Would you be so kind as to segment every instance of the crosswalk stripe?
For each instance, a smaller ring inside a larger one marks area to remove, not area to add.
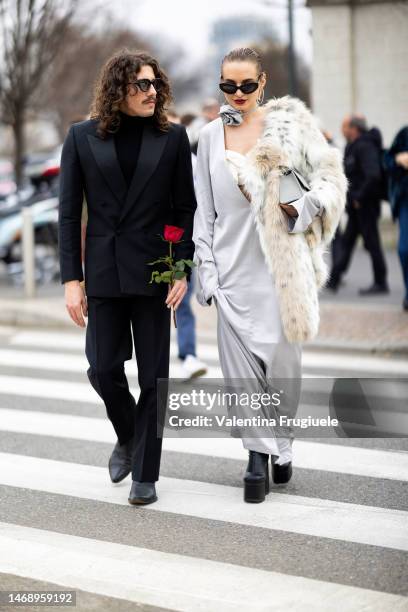
[[[75,382],[45,378],[36,378],[24,376],[0,375],[0,394],[6,394],[16,396],[29,397],[58,400],[66,402],[79,402],[95,404],[101,404],[101,400],[89,383]],[[222,379],[222,374],[220,369],[210,367],[206,376],[211,379]],[[136,395],[138,388],[137,384],[130,384],[131,391]],[[171,372],[172,377],[177,378],[178,371]]]
[[[73,334],[65,332],[57,333],[51,332],[23,331],[19,331],[10,338],[9,342],[11,346],[31,346],[41,348],[55,348],[56,346],[60,349],[83,351],[85,346],[85,334]]]
[[[393,360],[378,357],[350,354],[345,355],[331,351],[311,351],[304,347],[303,351],[302,362],[304,368],[312,368],[326,371],[329,369],[339,371],[343,370],[374,373],[379,372],[389,375],[400,376],[408,376],[408,360]],[[10,339],[10,346],[32,346],[38,348],[55,348],[84,351],[85,343],[85,338],[76,334],[41,332],[19,332]],[[208,339],[203,338],[204,342],[199,342],[199,355],[202,360],[218,361],[218,350],[215,340],[208,342]],[[176,358],[178,351],[177,344],[174,339],[171,343],[171,356]],[[50,358],[54,358],[54,352]],[[66,356],[63,352],[60,356]]]
[[[0,365],[21,365],[24,367],[35,367],[31,364],[38,362],[38,367],[43,367],[47,369],[64,369],[75,371],[83,371],[88,365],[84,351],[84,345],[81,350],[76,353],[59,352],[53,351],[48,353],[45,346],[41,346],[41,350],[37,350],[5,348],[0,349]],[[200,350],[200,358],[206,360],[218,362],[218,351],[216,346],[207,346]],[[178,348],[173,342],[170,346],[170,357],[177,360]],[[136,368],[136,360],[134,354],[132,359],[126,362],[127,365],[134,362]],[[60,350],[64,348],[58,343],[58,349]],[[51,367],[53,362],[55,362],[55,368]],[[53,348],[57,345],[54,343]]]
[[[264,503],[254,506],[243,502],[241,488],[189,480],[161,477],[159,483],[159,500],[148,510],[176,513],[203,519],[231,522],[249,526],[282,531],[408,551],[408,512],[315,498],[311,498],[271,492]],[[127,491],[124,486],[118,487],[109,486],[106,468],[0,452],[0,483],[5,485],[114,504],[127,505]]]
[[[293,447],[294,451],[293,466],[299,468],[354,475],[382,479],[399,480],[404,482],[408,481],[408,452],[402,452],[386,451],[349,446],[344,446],[332,444],[316,443],[308,441],[295,440]],[[240,440],[225,438],[178,438],[170,437],[164,439],[164,449],[169,451],[237,459],[244,459],[242,444]]]
[[[0,367],[10,367],[19,368],[22,370],[29,368],[47,371],[66,372],[84,374],[88,368],[89,364],[85,356],[59,353],[53,353],[41,351],[24,351],[0,349]],[[182,378],[181,362],[173,358],[170,364],[170,376],[174,378]],[[207,366],[207,372],[203,378],[222,378],[222,372],[220,367],[212,366]],[[125,362],[125,369],[127,374],[131,376],[137,376],[137,367],[136,360],[133,359]]]
[[[114,543],[6,523],[0,523],[0,548],[3,552],[2,571],[28,577],[32,579],[49,581],[71,589],[79,589],[148,605],[159,606],[182,611],[200,610],[204,612],[237,612],[251,610],[279,610],[288,609],[298,612],[308,609],[317,611],[337,610],[340,602],[343,612],[359,612],[363,609],[369,609],[373,612],[388,610],[402,611],[408,600],[402,596],[270,571],[250,568],[209,560]]]
[[[408,452],[396,452],[311,442],[299,440],[295,440],[293,466],[301,468],[357,475],[368,477],[408,481]],[[50,436],[95,442],[115,443],[115,436],[111,423],[106,419],[33,411],[1,408],[0,413],[0,431]],[[244,460],[246,455],[240,440],[235,438],[185,438],[165,437],[163,443],[164,450],[169,451],[240,460]]]
[[[0,375],[0,393],[26,397],[41,398],[97,404],[102,401],[89,383],[82,383],[48,379],[14,376]]]
[[[85,343],[85,334],[64,332],[59,333],[46,331],[18,331],[14,333],[9,339],[10,345],[21,346],[29,346],[54,348],[56,345],[62,349],[75,350],[80,351],[84,349]],[[213,346],[216,345],[216,333],[207,331],[205,334],[196,333],[196,338],[200,344]],[[173,334],[172,340],[176,345],[176,334]]]
[[[60,350],[66,349],[72,351],[84,352],[85,344],[85,337],[77,335],[63,333],[57,336],[56,334],[47,332],[21,332],[14,335],[10,340],[10,346],[33,347],[43,349],[50,348],[54,349],[56,346]],[[211,340],[205,337],[198,337],[200,358],[206,360],[218,360],[218,350],[216,344],[216,338]],[[174,338],[171,342],[170,349],[170,353],[172,357],[176,357],[178,353],[178,345]]]
[[[30,368],[56,372],[69,372],[84,375],[89,365],[84,356],[65,355],[61,353],[36,352],[0,349],[0,366],[6,366],[23,369]],[[11,383],[12,377],[0,376],[0,393],[11,393],[17,395],[24,395],[31,394],[36,397],[49,397],[53,399],[60,399],[73,398],[76,402],[84,392],[89,401],[98,401],[95,393],[84,390],[84,383],[69,382],[62,385],[69,384],[69,393],[61,386],[60,381],[53,380],[50,385],[42,378],[25,378],[15,377],[15,384]],[[394,410],[386,410],[378,403],[371,410],[374,421],[380,430],[395,432],[403,434],[408,430],[408,426],[405,422],[408,416]],[[398,386],[394,381],[381,381],[375,386],[375,381],[369,380],[368,394],[375,393],[376,397],[385,396],[388,400],[407,394],[407,389],[402,384]],[[320,380],[316,380],[316,386],[314,390],[322,392],[325,397],[329,398],[332,382],[330,378],[327,385]],[[203,379],[222,379],[221,369],[211,367]],[[126,375],[137,377],[137,368],[135,360],[126,362]],[[177,378],[181,376],[180,365],[172,363],[170,369],[170,378]],[[313,406],[308,412],[317,416],[317,407]],[[327,408],[323,404],[321,417],[326,416]],[[137,381],[131,381],[133,389],[138,389]],[[361,380],[361,387],[364,391],[365,382]],[[79,389],[74,388],[76,384],[80,385]]]
[[[32,368],[59,371],[85,373],[89,365],[85,356],[78,356],[69,354],[57,353],[52,353],[40,351],[21,351],[6,349],[0,349],[0,366],[4,366],[26,368]]]

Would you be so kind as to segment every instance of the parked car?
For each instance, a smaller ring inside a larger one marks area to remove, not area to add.
[[[60,162],[62,149],[62,145],[57,147],[57,148],[50,152],[42,153],[36,153],[27,155],[24,161],[24,173],[34,186],[38,188],[45,185],[47,187],[51,186],[59,175],[60,169]]]
[[[58,253],[58,199],[55,195],[44,197],[37,193],[24,201],[20,200],[14,206],[0,212],[0,259],[6,266],[7,275],[14,284],[23,284],[22,239],[23,222],[22,211],[23,206],[29,206],[32,213],[35,242],[35,256],[36,278],[37,282],[45,283],[57,278],[59,274]]]

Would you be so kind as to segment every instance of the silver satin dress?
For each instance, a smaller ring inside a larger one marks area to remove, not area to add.
[[[227,170],[234,182],[235,196],[226,202],[227,206],[222,211],[231,233],[235,238],[228,258],[220,258],[227,265],[217,265],[220,281],[220,286],[213,296],[217,311],[217,333],[220,362],[224,377],[244,379],[256,378],[260,380],[264,378],[273,380],[290,378],[301,379],[301,351],[299,345],[289,344],[284,337],[273,278],[266,264],[248,200],[237,184],[241,182],[240,175],[240,165],[244,160],[244,156],[234,151],[226,150],[225,155]],[[274,436],[272,430],[269,437],[242,438],[244,448],[277,456],[277,462],[281,464],[292,460],[292,440],[281,435]],[[216,254],[220,252],[215,240],[213,247]]]
[[[194,223],[193,239],[196,246],[198,289],[197,300],[204,306],[208,305],[209,297],[213,298],[217,309],[217,336],[220,364],[225,379],[254,379],[261,380],[291,379],[298,385],[301,378],[301,345],[287,342],[283,332],[274,280],[266,264],[248,199],[238,186],[240,167],[246,157],[234,151],[225,150],[223,126],[219,119],[206,126],[207,133],[204,138],[200,135],[196,172],[198,205]],[[244,448],[277,456],[277,463],[282,464],[292,460],[292,449],[293,435],[276,434],[272,427],[266,436],[242,437]],[[297,404],[288,411],[293,417],[297,408]]]

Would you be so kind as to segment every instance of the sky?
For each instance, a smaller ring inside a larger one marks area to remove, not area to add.
[[[113,14],[120,21],[134,27],[141,32],[153,37],[160,36],[161,32],[174,39],[185,48],[193,63],[200,59],[205,54],[208,44],[208,38],[212,22],[218,18],[230,15],[259,15],[271,20],[282,39],[287,40],[287,19],[286,0],[118,0],[112,1],[94,0]],[[310,62],[312,57],[311,24],[311,11],[304,6],[304,0],[294,0],[295,10],[295,46],[305,60]],[[85,0],[81,4],[88,7],[92,4],[92,0]]]

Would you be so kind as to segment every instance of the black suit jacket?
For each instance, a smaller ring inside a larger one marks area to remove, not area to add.
[[[168,253],[168,244],[157,235],[163,233],[165,224],[175,225],[184,228],[183,242],[175,247],[175,258],[191,259],[195,251],[192,239],[193,220],[196,207],[189,142],[184,126],[172,124],[167,132],[160,131],[152,124],[147,123],[144,128],[138,162],[129,189],[119,165],[113,135],[108,135],[104,140],[96,134],[98,120],[94,119],[74,124],[70,127],[63,146],[61,162],[59,214],[59,240],[61,279],[62,283],[72,280],[82,281],[84,277],[81,258],[81,219],[84,196],[88,210],[85,250],[85,286],[87,295],[100,297],[119,296],[124,294],[163,295],[167,294],[167,284],[149,284],[151,273],[158,266],[147,266],[148,262]]]

